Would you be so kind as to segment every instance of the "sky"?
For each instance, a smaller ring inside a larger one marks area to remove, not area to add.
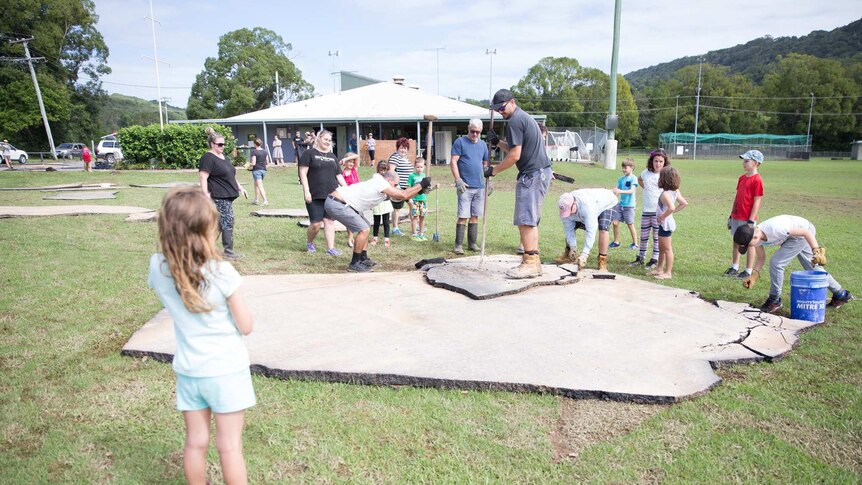
[[[614,7],[613,0],[505,0],[461,2],[446,0],[404,1],[380,0],[318,0],[303,8],[300,2],[212,0],[152,0],[156,45],[159,62],[159,83],[156,77],[153,30],[149,0],[95,0],[99,28],[109,49],[108,65],[113,73],[102,78],[106,91],[156,100],[158,85],[171,106],[185,107],[195,76],[202,71],[207,57],[216,57],[219,37],[236,29],[260,27],[272,30],[293,47],[289,57],[320,95],[334,92],[332,70],[352,71],[371,78],[389,80],[397,74],[406,77],[406,83],[427,91],[455,98],[488,99],[490,91],[514,85],[543,57],[573,57],[582,65],[610,73],[613,41]],[[622,2],[618,72],[622,74],[679,58],[742,44],[760,37],[804,36],[815,30],[832,30],[862,18],[862,3],[858,0],[721,0],[630,0]]]

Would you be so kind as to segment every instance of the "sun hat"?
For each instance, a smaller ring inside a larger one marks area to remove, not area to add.
[[[762,164],[764,160],[763,154],[758,150],[750,150],[739,156],[742,160],[755,160],[758,164]]]

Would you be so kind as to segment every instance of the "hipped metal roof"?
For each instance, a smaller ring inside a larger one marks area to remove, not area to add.
[[[266,123],[271,124],[281,123],[290,124],[330,122],[335,123],[374,122],[409,122],[424,121],[426,115],[435,115],[438,121],[467,121],[473,117],[488,121],[490,110],[484,108],[405,86],[389,82],[380,83],[322,96],[222,119],[183,121],[187,123],[216,122],[227,125],[240,125]],[[544,115],[534,116],[534,118],[545,119]],[[503,117],[495,113],[497,121]]]

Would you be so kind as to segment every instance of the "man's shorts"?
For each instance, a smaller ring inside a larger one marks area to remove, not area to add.
[[[528,173],[519,174],[516,184],[515,201],[515,206],[513,224],[517,226],[538,226],[541,218],[542,207],[546,193],[550,184],[552,171],[550,166],[540,170]]]
[[[344,225],[348,230],[356,233],[361,232],[370,228],[368,221],[353,208],[347,204],[331,196],[326,199],[325,205],[325,209],[328,217],[337,221]]]
[[[484,206],[484,199],[485,189],[483,188],[479,189],[467,188],[463,194],[458,194],[457,213],[457,217],[461,219],[465,219],[473,217],[481,217],[483,214]]]
[[[320,222],[325,218],[325,211],[324,206],[326,199],[312,199],[311,203],[306,203],[306,208],[309,215],[309,220],[312,224]]]
[[[600,231],[608,231],[610,226],[613,221],[621,221],[623,216],[621,207],[618,203],[617,205],[611,208],[604,211],[599,215],[598,222],[598,227]]]
[[[252,172],[253,180],[263,180],[268,172],[265,170],[253,170]]]
[[[635,214],[636,208],[632,206],[633,207],[622,207],[622,219],[626,224],[630,225],[634,224],[635,218]]]
[[[427,217],[427,201],[421,201],[413,200],[413,204],[411,208],[411,217]]]
[[[232,374],[210,377],[193,377],[176,374],[176,387],[177,409],[181,411],[194,411],[209,408],[215,413],[230,413],[240,411],[254,406],[256,401],[249,368],[247,368]]]

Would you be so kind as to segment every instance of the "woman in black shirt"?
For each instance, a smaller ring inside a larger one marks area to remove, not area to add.
[[[332,151],[332,133],[323,129],[317,136],[312,146],[304,152],[299,161],[299,169],[300,181],[303,187],[305,202],[309,217],[309,225],[307,231],[307,252],[316,252],[314,241],[318,232],[323,228],[327,249],[327,254],[333,256],[339,256],[342,252],[335,248],[335,221],[326,217],[324,209],[325,199],[340,185],[346,185],[339,163]]]
[[[234,216],[232,204],[241,192],[247,199],[248,193],[237,181],[235,168],[224,154],[224,137],[209,127],[206,130],[210,150],[203,155],[199,164],[199,175],[201,190],[212,198],[220,214],[219,225],[221,231],[225,258],[230,259],[240,259],[242,255],[233,251],[233,238]]]

